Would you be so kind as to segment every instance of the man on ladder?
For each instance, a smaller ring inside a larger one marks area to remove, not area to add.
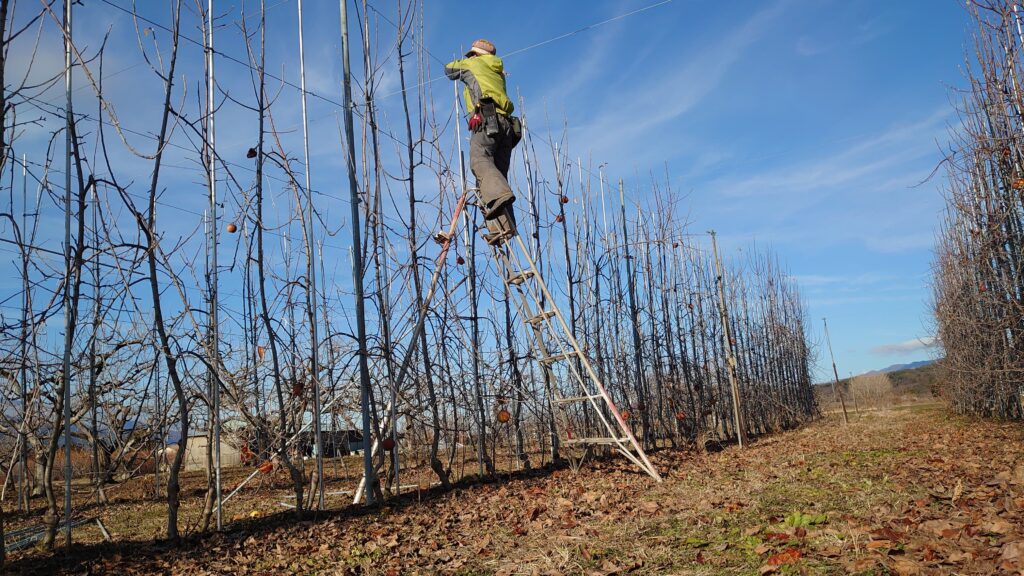
[[[473,43],[465,58],[448,63],[445,67],[447,78],[465,83],[464,96],[471,138],[470,145],[470,164],[477,181],[481,206],[489,232],[485,237],[486,242],[497,245],[516,235],[515,218],[512,205],[516,197],[507,180],[512,151],[521,139],[521,125],[519,119],[511,115],[515,107],[506,92],[503,62],[496,54],[495,46],[489,41],[481,39]]]

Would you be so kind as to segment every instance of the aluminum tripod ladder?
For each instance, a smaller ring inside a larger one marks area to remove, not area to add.
[[[596,447],[607,447],[617,451],[658,482],[662,480],[627,424],[626,419],[613,402],[602,381],[576,339],[548,289],[521,235],[507,235],[485,239],[491,248],[503,281],[531,336],[533,355],[541,368],[562,437],[561,445],[583,455],[573,458],[574,468]]]

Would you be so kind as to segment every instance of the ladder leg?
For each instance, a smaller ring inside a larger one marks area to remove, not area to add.
[[[544,281],[521,235],[517,235],[497,243],[490,243],[503,280],[511,295],[513,286],[517,295],[517,307],[528,323],[535,350],[541,355],[539,359],[549,397],[556,405],[556,418],[567,438],[566,446],[583,446],[582,456],[570,462],[575,470],[580,465],[590,446],[600,444],[613,446],[631,462],[660,483],[661,478],[619,411],[572,332]],[[606,435],[602,437],[572,438],[571,417],[567,410],[566,404],[577,400],[592,407]],[[574,389],[582,390],[583,395],[567,399],[561,393],[553,364],[566,360],[565,370]],[[551,355],[552,346],[558,349],[558,354]],[[550,336],[552,345],[545,339]]]

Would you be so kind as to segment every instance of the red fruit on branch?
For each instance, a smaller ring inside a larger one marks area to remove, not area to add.
[[[396,446],[396,441],[390,437],[386,437],[381,442],[381,446],[385,451],[389,451],[393,450]]]
[[[497,421],[503,424],[510,421],[511,417],[510,413],[507,410],[503,409],[498,411],[497,416]]]
[[[257,156],[257,152],[255,148],[249,148],[246,154],[246,158],[251,159],[256,157]]]
[[[456,261],[458,265],[462,265],[465,264],[465,260],[462,256],[458,256],[456,260]]]
[[[562,215],[560,213],[558,216],[557,214],[555,220],[558,224],[559,223],[563,222],[564,219]]]
[[[566,204],[569,203],[569,199],[568,197],[563,195],[562,197],[561,195],[560,201],[562,204]]]
[[[227,232],[231,233],[235,233],[237,230],[237,225],[234,223],[228,223],[226,227]]]

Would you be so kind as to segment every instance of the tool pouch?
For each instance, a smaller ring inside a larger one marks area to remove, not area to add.
[[[522,137],[522,127],[520,119],[518,117],[512,116],[509,120],[514,137],[516,142],[520,141]]]
[[[500,132],[499,120],[494,101],[488,98],[480,100],[479,111],[484,120],[484,130],[486,135],[493,138],[498,136]]]

